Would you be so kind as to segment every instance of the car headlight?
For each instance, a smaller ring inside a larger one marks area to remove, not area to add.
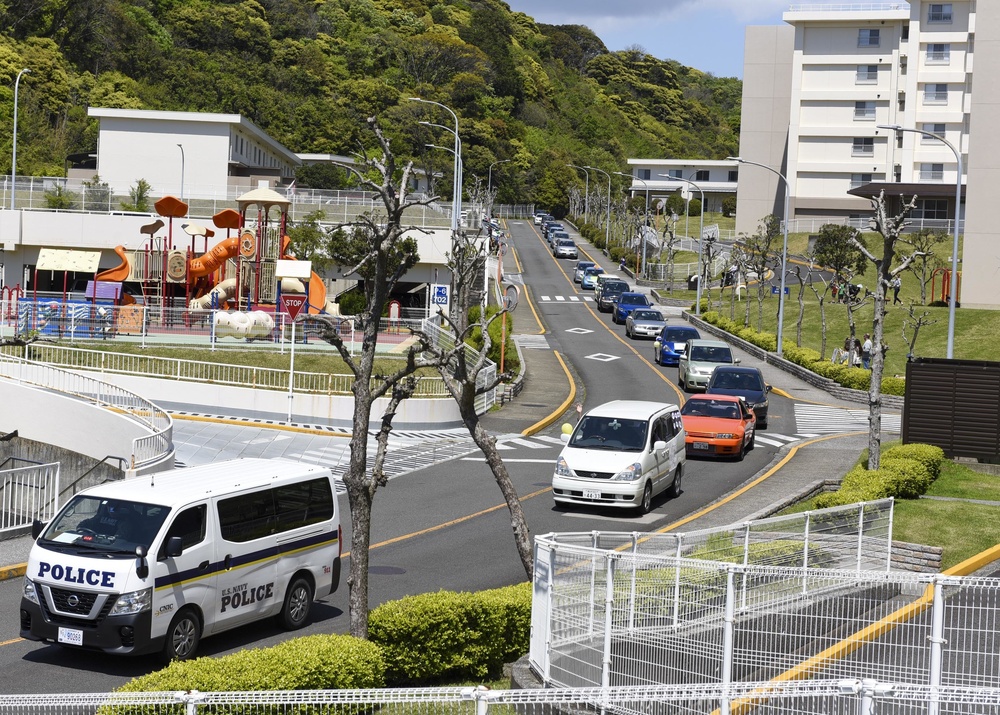
[[[612,481],[633,481],[641,477],[642,473],[642,466],[638,463],[633,463],[613,476]]]
[[[22,594],[25,599],[38,605],[39,600],[35,585],[31,580],[26,577],[25,576],[23,586],[23,592]]]
[[[717,433],[716,436],[717,439],[733,439],[738,436],[734,433]]]
[[[137,591],[121,594],[116,601],[108,615],[127,615],[139,613],[151,609],[152,589],[148,588]]]
[[[572,472],[564,458],[560,456],[557,460],[555,466],[555,474],[561,476],[572,476]]]

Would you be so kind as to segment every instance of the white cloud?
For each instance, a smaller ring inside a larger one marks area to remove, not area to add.
[[[590,26],[621,26],[637,21],[656,22],[680,17],[689,13],[715,12],[731,21],[746,23],[769,17],[788,8],[790,0],[631,0],[627,2],[613,3],[601,0],[506,0],[513,10],[523,12],[546,24],[582,24]]]

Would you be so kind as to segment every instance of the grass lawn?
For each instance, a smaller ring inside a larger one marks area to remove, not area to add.
[[[1000,543],[1000,522],[997,518],[997,507],[989,504],[977,504],[964,501],[942,501],[927,499],[896,499],[894,508],[893,539],[943,548],[942,569],[946,569]],[[941,474],[928,491],[926,495],[990,501],[1000,501],[1000,477],[977,472],[964,465],[946,461],[942,466]],[[814,509],[814,499],[794,505],[781,513],[798,513]]]

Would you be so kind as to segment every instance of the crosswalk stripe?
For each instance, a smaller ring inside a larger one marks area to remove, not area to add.
[[[857,409],[832,406],[810,405],[795,403],[795,423],[800,431],[817,434],[836,434],[855,431],[867,431],[869,427],[869,410],[862,408]],[[901,427],[899,414],[882,413],[881,427],[883,431],[899,433]]]
[[[758,435],[754,437],[755,443],[762,444],[766,444],[770,446],[776,447],[780,447],[785,446],[788,442],[784,442],[774,439],[765,438]]]
[[[531,438],[547,442],[554,444],[560,445],[564,444],[563,440],[559,438],[542,435],[536,435]]]
[[[514,444],[532,449],[545,449],[549,447],[547,445],[539,444],[527,440],[519,439],[512,439],[505,442],[508,444]]]

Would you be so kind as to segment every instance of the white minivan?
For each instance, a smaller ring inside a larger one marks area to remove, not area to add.
[[[676,404],[642,401],[619,401],[602,404],[586,413],[574,429],[564,424],[563,439],[567,442],[556,462],[552,485],[556,508],[572,505],[605,506],[635,509],[644,514],[650,511],[654,497],[667,489],[675,497],[680,494],[685,463],[685,435],[679,408]]]
[[[105,483],[75,494],[48,524],[35,523],[20,608],[20,637],[75,648],[127,655],[159,652],[165,661],[191,658],[203,637],[273,615],[288,630],[306,626],[313,600],[335,592],[340,580],[342,540],[339,510],[333,477],[328,468],[284,460],[240,459]]]

